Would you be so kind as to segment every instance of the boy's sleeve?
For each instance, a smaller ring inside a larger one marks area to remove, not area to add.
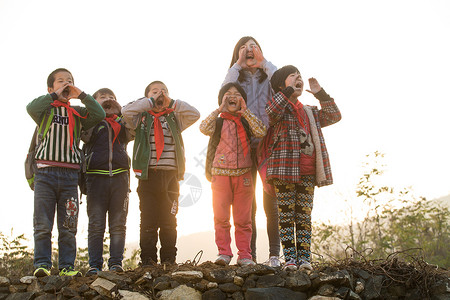
[[[218,109],[216,109],[205,119],[202,121],[199,127],[201,132],[205,135],[210,136],[212,136],[215,130],[216,126],[216,120],[219,114],[219,113]]]
[[[41,120],[43,115],[48,108],[55,99],[53,99],[51,94],[46,94],[35,99],[28,104],[26,108],[29,115],[30,115],[37,125],[40,125]]]
[[[269,122],[271,125],[277,123],[282,117],[289,102],[289,97],[293,94],[294,90],[292,87],[288,87],[283,90],[275,94],[267,103],[265,109],[267,114],[269,118]]]
[[[131,130],[132,133],[137,127],[139,122],[139,115],[143,112],[151,110],[152,107],[150,102],[148,98],[145,97],[129,103],[123,107],[121,112],[123,117],[123,120],[127,129]]]
[[[82,109],[82,116],[87,115],[86,119],[81,118],[81,124],[83,129],[86,130],[94,126],[104,119],[106,116],[105,112],[99,103],[90,95],[85,94],[87,95],[80,101],[86,106]]]
[[[200,118],[200,114],[198,110],[194,107],[190,105],[186,102],[180,100],[176,100],[174,104],[174,113],[176,117],[180,130],[181,131],[183,131],[194,123]]]
[[[249,124],[251,132],[254,137],[260,138],[265,136],[266,132],[266,127],[260,119],[259,119],[247,108],[242,115],[247,121]]]
[[[321,108],[319,111],[319,119],[321,127],[325,127],[336,123],[341,120],[341,114],[339,109],[335,103],[333,98],[332,98],[325,92],[323,88],[314,95],[320,102]]]
[[[222,86],[230,82],[237,82],[238,80],[240,70],[242,70],[242,68],[239,64],[235,63],[231,68],[229,68],[226,76],[223,83],[222,82]]]

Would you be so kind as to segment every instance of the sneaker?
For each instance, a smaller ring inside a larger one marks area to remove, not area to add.
[[[92,275],[97,275],[100,270],[99,268],[95,267],[90,267],[90,269],[85,273],[85,277],[94,276]]]
[[[267,264],[268,266],[276,268],[279,267],[281,267],[281,263],[278,256],[270,256],[268,261]]]
[[[42,265],[34,271],[33,275],[37,277],[41,277],[50,276],[50,271],[46,265]]]
[[[118,265],[114,265],[110,267],[109,270],[115,272],[119,273],[123,273],[124,272],[124,268],[123,270],[122,266]]]
[[[302,269],[311,270],[313,269],[311,263],[305,260],[302,260],[302,258],[299,262],[299,270]]]
[[[290,271],[295,271],[297,270],[297,266],[294,259],[291,259],[286,262],[285,263],[283,267],[283,270]]]
[[[231,256],[225,255],[221,254],[223,255],[219,255],[219,257],[215,260],[215,264],[223,266],[229,265],[229,264],[231,260]]]
[[[81,272],[77,271],[74,270],[73,267],[67,267],[69,268],[64,268],[60,270],[59,276],[69,276],[78,277],[82,276]]]
[[[253,266],[257,264],[251,259],[247,258],[241,258],[243,259],[238,259],[237,261],[238,265],[242,267],[247,266]]]

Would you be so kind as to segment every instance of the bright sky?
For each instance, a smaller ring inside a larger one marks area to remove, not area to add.
[[[0,211],[0,232],[8,233],[13,226],[15,234],[25,233],[32,238],[33,194],[25,181],[23,167],[34,125],[25,108],[31,100],[46,93],[46,78],[51,71],[63,66],[74,74],[76,86],[90,94],[103,87],[112,88],[122,105],[143,96],[146,85],[155,79],[167,83],[172,98],[185,100],[198,108],[203,118],[216,108],[218,91],[228,69],[235,44],[244,35],[254,36],[260,44],[266,59],[279,67],[290,63],[298,67],[304,79],[314,76],[335,100],[342,112],[342,121],[324,130],[335,180],[335,185],[316,190],[313,220],[339,220],[338,211],[343,194],[351,194],[361,174],[361,164],[366,154],[379,150],[386,153],[388,168],[387,178],[393,186],[412,186],[418,195],[434,198],[449,194],[450,149],[448,115],[450,108],[450,96],[446,90],[450,81],[450,2],[445,0],[403,1],[297,1],[91,1],[36,1],[0,0],[0,79],[4,111],[2,116],[3,128],[1,187],[3,205]],[[201,196],[196,204],[179,209],[178,221],[179,236],[213,229],[210,187],[198,162],[202,160],[208,139],[199,132],[199,121],[184,132],[188,173],[201,181]],[[139,213],[136,189],[137,179],[133,178],[128,221],[127,242],[139,240]],[[82,202],[80,216],[78,240],[82,244],[87,236],[86,202]],[[265,219],[260,196],[257,225],[264,229]],[[307,93],[299,99],[306,104],[318,105],[317,100]],[[183,184],[182,196],[191,192],[189,184]]]

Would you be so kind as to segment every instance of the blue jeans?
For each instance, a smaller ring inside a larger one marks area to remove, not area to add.
[[[108,213],[108,219],[110,238],[110,257],[108,261],[108,266],[118,265],[122,266],[123,255],[124,251],[126,230],[126,222],[128,210],[129,178],[127,171],[115,175],[111,177],[106,175],[87,175],[87,213],[89,218],[88,233],[88,242],[89,264],[91,267],[95,267],[101,270],[103,265],[103,242],[106,224],[106,216]]]
[[[78,170],[58,167],[39,168],[35,175],[34,204],[34,214],[33,219],[35,248],[34,249],[34,264],[35,268],[44,265],[51,269],[52,263],[51,259],[52,249],[51,240],[54,221],[55,209],[57,213],[58,241],[59,254],[58,269],[73,267],[76,256],[76,238],[79,207],[78,196]]]

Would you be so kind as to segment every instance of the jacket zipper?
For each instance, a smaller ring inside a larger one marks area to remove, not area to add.
[[[112,130],[111,125],[110,127],[108,123],[107,126],[108,130],[109,144],[109,163],[108,161],[109,167],[109,176],[111,177],[113,176],[112,171],[112,166],[113,152],[112,135]]]

